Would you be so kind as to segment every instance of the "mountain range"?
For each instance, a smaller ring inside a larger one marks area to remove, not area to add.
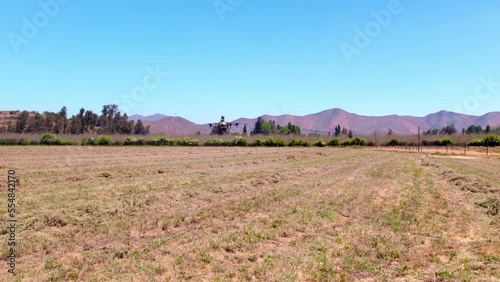
[[[354,134],[364,136],[371,135],[377,132],[377,134],[387,134],[389,130],[398,135],[409,135],[418,133],[418,126],[423,132],[432,129],[439,129],[453,124],[460,132],[462,128],[466,128],[473,124],[483,126],[490,125],[494,127],[500,126],[500,112],[493,112],[480,116],[476,116],[443,111],[431,114],[424,117],[390,115],[388,116],[363,116],[348,112],[337,108],[303,116],[287,115],[280,115],[278,116],[266,115],[261,116],[266,120],[274,120],[276,124],[285,125],[290,122],[301,127],[303,133],[315,133],[326,134],[329,132],[333,133],[337,125],[351,129]],[[150,126],[150,132],[154,134],[165,134],[173,136],[191,135],[199,132],[203,134],[210,133],[210,127],[206,124],[196,124],[188,120],[181,117],[175,117],[158,114],[150,116],[133,115],[129,119],[136,120],[140,119]],[[241,132],[244,124],[247,124],[248,132],[252,130],[257,118],[239,118],[231,122],[242,124],[234,132]]]

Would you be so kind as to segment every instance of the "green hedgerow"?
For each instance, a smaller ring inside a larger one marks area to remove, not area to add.
[[[227,140],[217,139],[213,139],[215,140],[209,140],[204,143],[204,146],[215,147],[221,147],[232,146],[231,141]]]
[[[288,144],[289,147],[308,147],[312,146],[310,142],[296,139],[292,139]]]
[[[276,139],[276,140],[271,137],[268,137],[264,142],[264,146],[269,147],[285,147],[286,145],[286,143],[281,139]]]
[[[493,135],[487,135],[483,140],[483,144],[486,146],[493,147],[500,146],[500,137]]]
[[[233,146],[246,147],[248,144],[247,139],[243,137],[233,137],[235,138],[231,141],[231,145]]]
[[[94,138],[92,137],[84,137],[83,139],[82,137],[81,145],[84,146],[95,146],[96,144],[96,142]]]
[[[147,144],[147,141],[143,138],[127,137],[125,141],[123,143],[124,146],[142,146]]]
[[[40,141],[40,144],[43,145],[53,145],[56,139],[57,139],[56,135],[49,133],[45,133],[42,137]]]
[[[71,141],[60,138],[57,138],[56,135],[54,135],[50,133],[45,133],[42,137],[39,144],[44,145],[64,146],[71,146],[78,145],[78,142],[74,141]]]
[[[101,146],[109,146],[113,144],[113,141],[111,137],[104,135],[102,136],[100,136],[96,141],[96,145]]]
[[[155,137],[157,138],[152,138],[146,141],[147,145],[154,146],[173,146],[175,142],[164,137]]]
[[[366,140],[362,138],[358,137],[355,137],[352,141],[353,145],[358,146],[365,146],[366,142]]]
[[[257,139],[253,141],[251,145],[253,147],[259,147],[264,146],[264,142],[262,140],[258,139]]]
[[[326,147],[327,145],[324,141],[320,140],[319,140],[313,144],[315,147]]]
[[[17,145],[18,143],[17,139],[12,139],[8,138],[6,139],[0,139],[0,145]]]
[[[175,140],[175,143],[173,143],[177,146],[201,146],[201,144],[199,140],[191,138],[186,138],[179,140]]]
[[[330,140],[327,144],[327,146],[333,147],[337,147],[340,146],[340,141],[337,139],[334,139]]]
[[[396,139],[393,139],[389,141],[388,144],[390,146],[398,146],[403,144]]]
[[[31,145],[31,141],[29,139],[25,138],[24,138],[17,144],[24,146],[26,146]]]
[[[436,143],[437,146],[452,146],[454,144],[450,137],[444,137],[444,138],[437,140]]]

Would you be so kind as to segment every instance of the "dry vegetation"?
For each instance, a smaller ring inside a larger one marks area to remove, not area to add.
[[[471,159],[362,149],[312,148],[201,148],[41,147],[0,147],[0,166],[6,177],[8,169],[16,169],[21,181],[17,192],[21,227],[17,235],[21,244],[16,279],[24,281],[177,281],[181,280],[204,281],[431,281],[447,280],[470,281],[498,281],[500,277],[500,222],[498,213],[500,192],[500,159],[494,156]],[[0,281],[14,280],[6,271],[6,230],[1,231],[2,260],[5,270],[0,272]],[[0,209],[2,222],[6,220],[5,203]],[[6,183],[1,182],[1,190],[5,191]]]

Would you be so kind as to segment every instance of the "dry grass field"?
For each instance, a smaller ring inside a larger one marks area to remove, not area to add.
[[[325,281],[500,281],[500,160],[499,156],[462,158],[368,149],[313,148],[291,148],[71,147],[20,147],[0,147],[1,197],[0,213],[2,222],[7,221],[7,171],[14,168],[20,179],[17,194],[19,224],[17,238],[20,245],[16,277],[7,273],[7,231],[3,227],[0,237],[2,252],[0,281]]]

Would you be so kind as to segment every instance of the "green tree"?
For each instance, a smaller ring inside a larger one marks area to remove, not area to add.
[[[77,115],[78,120],[80,124],[79,127],[79,133],[83,134],[85,130],[85,123],[84,119],[85,113],[85,109],[83,108],[82,107]]]
[[[353,138],[353,133],[350,129],[349,131],[348,136],[350,139]]]
[[[70,118],[69,125],[69,133],[72,134],[80,134],[82,131],[82,127],[80,118],[77,116],[73,116]]]
[[[250,133],[254,135],[258,134],[262,134],[262,126],[265,122],[265,121],[262,117],[258,117],[258,118],[255,124],[254,129],[254,130]]]
[[[95,128],[97,125],[99,120],[99,116],[91,111],[89,110],[87,110],[83,118],[83,125],[84,123],[83,130],[86,131],[91,132],[95,130]]]
[[[99,120],[99,126],[104,134],[105,133],[111,134],[115,132],[116,128],[114,124],[115,118],[120,113],[117,105],[113,104],[109,104],[111,105],[104,105],[102,110],[101,112],[102,114]]]
[[[247,125],[245,124],[243,128],[243,134],[246,135],[247,135]]]
[[[142,121],[142,120],[139,119],[136,124],[134,128],[134,134],[139,135],[145,135],[149,133],[149,126],[147,127],[145,127]]]
[[[338,124],[335,128],[335,136],[339,136],[341,134],[342,130],[341,126],[339,125]]]
[[[467,134],[478,134],[482,132],[483,131],[481,126],[471,125],[467,128],[466,133]]]
[[[270,135],[272,131],[272,127],[271,123],[267,122],[264,122],[261,126],[261,130],[260,134],[266,135]]]

